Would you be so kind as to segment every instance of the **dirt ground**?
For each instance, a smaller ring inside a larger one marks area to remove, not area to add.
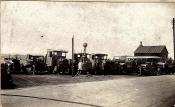
[[[22,78],[25,80],[20,82],[23,87],[27,82],[28,88],[20,88],[9,90],[1,90],[1,102],[3,107],[172,107],[175,103],[175,75],[147,76],[136,76],[132,75],[130,76],[126,75],[106,76],[97,76],[89,77],[81,76],[73,78],[69,76],[53,75],[14,75],[13,77],[19,78],[14,81],[21,79]],[[43,83],[50,84],[45,86]],[[50,85],[51,84],[60,84],[58,85]],[[41,86],[33,86],[35,85],[43,85]],[[29,87],[30,84],[34,87]],[[92,82],[85,82],[90,81]],[[75,83],[80,82],[82,83]]]
[[[17,88],[21,88],[37,86],[50,85],[69,84],[67,83],[80,83],[84,82],[99,81],[112,80],[116,79],[129,78],[127,79],[137,77],[139,76],[134,75],[105,75],[107,76],[99,75],[95,75],[87,77],[86,75],[82,75],[74,77],[73,77],[70,75],[56,75],[52,74],[54,75],[12,75],[14,83],[15,83],[16,87]]]

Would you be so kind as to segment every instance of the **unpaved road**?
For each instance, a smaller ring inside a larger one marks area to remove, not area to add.
[[[58,85],[62,84],[77,83],[87,82],[98,81],[112,80],[116,79],[114,80],[125,78],[135,78],[140,76],[134,75],[105,75],[107,76],[99,75],[93,75],[88,77],[85,75],[77,76],[73,77],[70,75],[56,75],[52,74],[54,75],[49,74],[45,75],[16,75],[18,74],[14,75],[13,73],[12,78],[13,76],[13,80],[16,86],[16,88],[24,88],[37,86],[50,85]]]
[[[80,83],[53,85],[38,86],[25,88],[21,88],[10,90],[5,90],[1,91],[1,99],[3,107],[172,107],[175,103],[175,75],[164,75],[160,76],[149,76],[145,77],[125,78],[115,79],[103,81],[86,82]]]

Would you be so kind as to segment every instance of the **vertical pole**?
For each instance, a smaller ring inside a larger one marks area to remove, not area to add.
[[[86,47],[84,47],[83,58],[83,65],[85,62],[86,51]]]
[[[71,66],[72,70],[72,77],[74,74],[74,36],[73,34],[72,41],[72,66],[71,64],[72,68]]]
[[[175,18],[173,18],[173,38],[174,50],[174,61],[175,59]]]

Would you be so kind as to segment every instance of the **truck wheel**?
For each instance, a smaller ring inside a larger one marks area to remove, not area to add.
[[[156,76],[159,76],[161,73],[161,69],[159,67],[156,72]]]
[[[27,74],[31,74],[32,73],[31,68],[32,67],[27,67],[26,70]]]

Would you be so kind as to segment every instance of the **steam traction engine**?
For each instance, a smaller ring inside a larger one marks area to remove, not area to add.
[[[105,74],[104,65],[105,67],[105,61],[106,63],[107,57],[109,55],[105,54],[92,54],[92,64],[93,74]]]
[[[44,56],[40,55],[34,55],[28,54],[26,58],[26,62],[22,64],[22,69],[23,73],[27,74],[38,73],[44,71],[45,65],[44,60]]]
[[[68,53],[67,51],[61,50],[54,50],[48,49],[47,52],[45,61],[48,69],[50,73],[56,73],[65,74],[70,73],[70,64],[69,60],[66,59],[66,53]]]
[[[74,68],[75,74],[77,72],[78,68],[78,64],[81,59],[83,59],[83,69],[82,74],[86,74],[88,72],[86,71],[91,72],[92,69],[92,65],[90,61],[90,54],[86,53],[75,53],[74,56],[74,60],[75,60],[74,64]]]

